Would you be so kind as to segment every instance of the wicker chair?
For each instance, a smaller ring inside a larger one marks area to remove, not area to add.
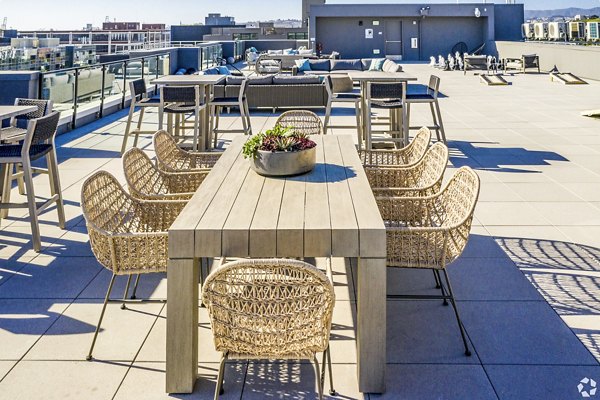
[[[323,352],[327,356],[332,394],[333,392],[331,362],[329,351],[329,339],[335,295],[332,284],[326,275],[313,266],[301,261],[285,259],[258,259],[236,261],[224,264],[209,275],[203,286],[203,301],[208,309],[216,350],[223,353],[219,370],[215,400],[221,392],[224,375],[224,365],[227,359],[306,359],[314,362],[320,400],[322,397],[324,375],[320,374],[316,353]]]
[[[136,199],[129,195],[112,175],[100,170],[87,179],[82,186],[81,204],[86,223],[92,250],[99,263],[113,273],[89,352],[86,359],[91,360],[93,350],[108,302],[125,302],[125,300],[111,300],[110,296],[116,276],[163,272],[167,270],[168,254],[168,230],[187,203],[183,201],[145,201]],[[124,298],[127,294],[127,286]]]
[[[398,268],[416,268],[433,270],[437,288],[441,289],[441,296],[391,295],[387,298],[414,299],[443,299],[446,306],[448,299],[454,310],[467,356],[471,355],[455,301],[446,267],[460,256],[468,241],[474,210],[478,199],[480,184],[478,175],[470,167],[461,167],[455,174],[441,192],[433,196],[417,198],[401,198],[397,197],[377,198],[379,208],[387,229],[387,266]],[[442,271],[445,279],[445,285],[439,272]]]
[[[293,110],[282,113],[276,121],[275,125],[279,125],[285,127],[291,127],[293,131],[310,135],[317,135],[323,133],[323,125],[320,118],[312,111],[304,110]]]
[[[160,170],[168,172],[179,172],[193,170],[212,168],[222,154],[222,152],[196,152],[183,150],[177,144],[173,136],[164,130],[157,131],[153,138],[154,147],[156,154],[158,166]]]
[[[401,149],[387,150],[359,150],[359,156],[364,166],[411,166],[417,164],[424,156],[429,146],[431,139],[431,131],[426,127],[422,127],[417,133],[409,145]]]
[[[432,195],[439,192],[448,161],[448,149],[442,142],[437,142],[429,148],[422,159],[416,165],[405,167],[393,166],[395,167],[365,167],[368,179],[373,191],[376,196],[390,196],[419,197]]]
[[[208,174],[209,170],[202,170],[179,172],[166,172],[159,170],[144,151],[138,148],[132,148],[126,152],[123,158],[123,166],[129,191],[134,198],[149,200],[189,200],[204,180]]]

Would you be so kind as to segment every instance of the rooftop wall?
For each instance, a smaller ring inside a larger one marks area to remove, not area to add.
[[[570,45],[547,43],[519,42],[497,41],[496,45],[500,58],[518,58],[526,54],[537,54],[540,58],[541,69],[544,71],[549,71],[556,65],[559,71],[572,73],[582,78],[600,80],[600,68],[598,68],[598,62],[600,59],[600,46],[588,46]]]
[[[424,4],[329,4],[312,6],[309,27],[309,37],[322,44],[324,52],[339,51],[343,57],[369,57],[402,54],[402,59],[408,61],[427,60],[429,56],[449,53],[457,42],[465,42],[469,51],[485,42],[488,53],[495,54],[494,43],[497,35],[504,40],[519,38],[524,14],[523,5],[499,5],[480,3],[466,4],[430,4],[426,12],[421,13]],[[367,38],[366,29],[373,29],[373,38]],[[398,30],[402,32],[400,37],[396,37]],[[414,47],[415,38],[418,44]]]

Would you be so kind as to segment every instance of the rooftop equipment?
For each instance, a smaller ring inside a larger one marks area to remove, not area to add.
[[[539,23],[535,23],[534,26],[534,35],[536,40],[546,40],[548,37],[548,23],[541,22]]]
[[[533,40],[534,38],[534,24],[530,23],[526,23],[522,24],[522,36],[527,40]]]
[[[565,40],[567,35],[566,36],[567,27],[565,22],[550,22],[548,25],[548,38],[551,40]]]

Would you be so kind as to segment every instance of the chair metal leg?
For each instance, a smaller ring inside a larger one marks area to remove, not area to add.
[[[441,287],[441,284],[439,278],[438,272],[434,269],[432,271],[434,275],[434,277],[436,284],[435,288],[438,289],[442,288]]]
[[[433,124],[435,128],[436,137],[438,141],[441,141],[441,138],[439,124],[437,118],[437,116],[435,110],[434,103],[429,103],[431,113],[433,121]]]
[[[130,298],[131,299],[133,300],[137,299],[136,295],[138,286],[141,276],[141,274],[138,274],[135,281],[132,294]]]
[[[34,188],[32,178],[32,168],[30,164],[30,160],[27,158],[23,161],[24,177],[27,195],[27,200],[30,217],[30,221],[32,232],[32,236],[33,248],[35,252],[40,252],[41,248],[41,240],[39,226],[37,207],[36,205]]]
[[[448,291],[450,299],[451,304],[452,304],[460,331],[463,342],[465,349],[465,356],[471,356],[471,352],[469,348],[464,327],[461,321],[460,317],[451,286],[449,278],[447,271],[443,269],[444,276],[448,287]]]
[[[99,319],[89,351],[89,352],[86,358],[88,361],[92,360],[92,355],[99,331],[105,312],[108,301],[114,284],[115,279],[117,275],[113,274],[106,294],[101,313]]]
[[[443,305],[447,306],[449,304],[447,300],[447,298],[446,291],[439,273],[439,270],[434,269],[433,271],[435,276],[437,285],[436,288],[440,289],[443,299]]]
[[[321,375],[322,377],[322,382],[321,384],[323,388],[324,386],[325,366],[325,362],[327,362],[327,366],[328,370],[330,384],[329,395],[334,396],[336,395],[336,392],[334,388],[332,367],[331,354],[330,346],[329,345],[323,354],[323,361],[322,366],[323,370]]]
[[[322,400],[323,396],[323,386],[322,384],[319,363],[315,355],[313,359],[313,363],[315,371],[316,381],[317,381],[318,395],[319,400]]]
[[[124,288],[123,298],[123,302],[121,306],[122,311],[123,310],[127,308],[126,307],[125,301],[127,298],[132,278],[133,275],[131,273],[128,277],[125,289]]]
[[[220,395],[224,393],[223,385],[224,377],[225,364],[228,358],[228,354],[227,353],[223,353],[221,358],[217,380],[216,388],[215,389],[214,400],[218,400],[219,396]]]

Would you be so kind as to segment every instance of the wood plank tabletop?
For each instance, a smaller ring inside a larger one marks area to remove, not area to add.
[[[0,120],[6,119],[36,111],[38,107],[34,106],[8,106],[0,105]]]
[[[312,137],[317,144],[317,165],[312,172],[295,177],[275,178],[260,176],[250,168],[251,161],[243,158],[241,150],[246,138],[241,136],[234,140],[170,229],[169,246],[169,258],[212,257],[226,256],[237,257],[308,257],[331,256],[354,257],[385,257],[385,228],[351,137],[330,135]]]

